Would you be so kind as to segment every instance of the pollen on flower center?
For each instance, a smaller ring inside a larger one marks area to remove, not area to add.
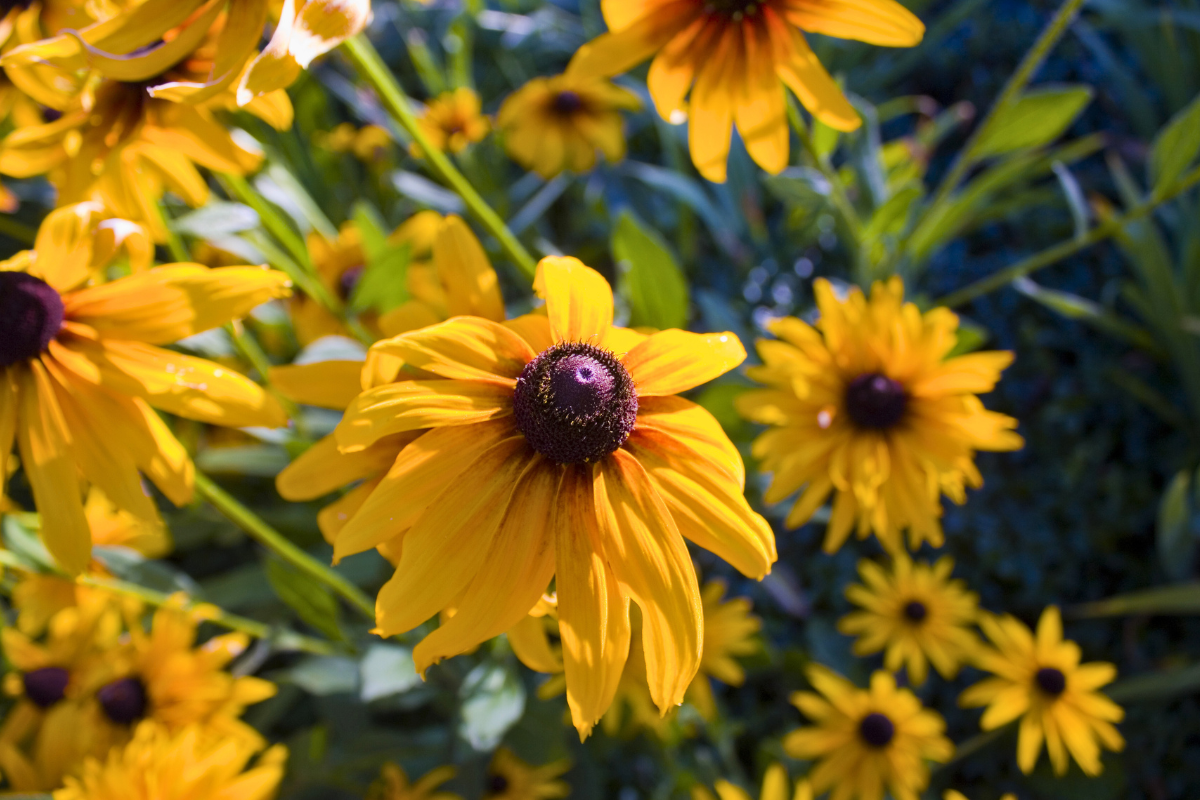
[[[23,272],[0,272],[0,368],[34,358],[44,351],[60,330],[64,319],[64,305],[58,292],[41,279]]]
[[[46,667],[25,672],[22,677],[25,695],[39,708],[46,709],[63,699],[69,680],[69,674],[67,670],[61,667]]]
[[[892,741],[895,733],[895,726],[889,718],[881,713],[873,712],[864,717],[859,726],[859,732],[862,739],[871,747],[880,748],[884,747]]]
[[[638,406],[634,383],[624,366],[612,353],[589,344],[576,342],[556,345],[541,353],[525,367],[517,381],[514,397],[515,423],[533,448],[554,462],[562,464],[593,462],[613,452],[624,443],[634,428]]]
[[[903,612],[905,617],[910,621],[916,623],[924,621],[928,614],[928,610],[925,604],[916,600],[908,602],[904,607]]]
[[[869,373],[856,377],[847,387],[845,397],[847,412],[852,422],[860,428],[882,430],[890,428],[900,422],[906,409],[908,398],[903,386],[898,382],[879,373]]]
[[[584,104],[580,95],[573,91],[565,90],[557,93],[552,102],[552,108],[555,113],[565,116],[570,116],[582,110]]]
[[[107,684],[97,691],[96,696],[106,716],[114,723],[126,725],[133,723],[145,715],[147,700],[145,686],[140,680],[130,677],[117,680]]]
[[[1035,681],[1039,689],[1048,695],[1056,697],[1062,694],[1066,688],[1066,678],[1063,672],[1057,668],[1049,667],[1045,667],[1038,670],[1035,675]]]

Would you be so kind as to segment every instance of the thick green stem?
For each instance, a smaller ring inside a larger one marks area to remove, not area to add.
[[[329,587],[370,620],[375,618],[374,603],[360,590],[330,567],[318,561],[269,525],[252,511],[218,486],[207,476],[197,470],[195,482],[197,492],[219,511],[256,541],[266,547],[286,562]]]
[[[375,90],[386,108],[400,126],[412,137],[430,168],[461,197],[472,214],[501,245],[519,269],[532,280],[536,272],[536,262],[495,211],[488,205],[471,184],[444,154],[430,143],[420,126],[409,99],[371,43],[364,35],[360,34],[342,44],[342,50],[360,74]]]

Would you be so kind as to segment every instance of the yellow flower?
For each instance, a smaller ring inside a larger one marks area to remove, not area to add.
[[[841,633],[860,636],[853,647],[856,655],[869,655],[886,649],[884,666],[893,673],[905,665],[910,682],[922,685],[927,677],[927,661],[946,679],[954,678],[962,664],[968,662],[981,644],[971,627],[977,616],[978,596],[966,590],[962,580],[949,580],[954,560],[945,555],[932,566],[925,562],[915,564],[905,553],[896,552],[889,572],[872,561],[862,560],[857,568],[866,586],[855,584],[846,588],[847,599],[864,609],[848,614],[837,625]]]
[[[535,767],[521,760],[506,747],[501,747],[495,752],[486,776],[483,796],[484,800],[549,800],[569,796],[570,786],[558,778],[570,769],[572,763],[565,758],[540,767]]]
[[[455,215],[443,219],[434,212],[422,212],[399,228],[394,236],[412,246],[414,255],[423,259],[409,263],[407,279],[411,299],[380,317],[377,326],[388,335],[396,335],[460,315],[480,316],[500,323],[504,318],[504,306],[497,276],[477,239],[463,220]],[[277,489],[286,500],[302,501],[320,498],[357,481],[365,481],[319,512],[317,521],[325,538],[332,543],[338,531],[356,511],[392,465],[401,450],[422,433],[417,430],[386,437],[367,449],[352,453],[339,453],[334,435],[326,436],[302,454],[277,477]],[[271,384],[295,402],[344,411],[363,388],[363,363],[354,361],[328,361],[272,368],[270,375]],[[322,332],[337,332],[336,321],[309,299],[292,309],[301,341]],[[342,282],[354,259],[344,256],[336,259],[316,258],[320,251],[313,251],[322,279]],[[380,382],[389,382],[396,376],[390,371]],[[384,546],[384,555],[394,555]],[[367,376],[368,389],[374,378]]]
[[[743,498],[744,472],[740,457],[714,418],[700,407],[675,395],[713,379],[742,362],[746,353],[734,335],[667,330],[648,336],[612,326],[613,294],[603,277],[573,258],[551,257],[540,262],[535,285],[546,300],[546,316],[530,315],[501,324],[482,317],[460,317],[375,344],[368,356],[367,373],[392,358],[392,382],[370,387],[353,402],[335,433],[341,451],[362,452],[388,436],[429,428],[402,451],[390,471],[336,537],[336,559],[404,537],[397,570],[377,599],[377,632],[385,637],[411,630],[452,605],[458,612],[414,648],[418,670],[506,631],[521,621],[555,578],[569,708],[582,737],[586,735],[610,703],[629,649],[629,599],[641,606],[651,696],[663,712],[678,703],[699,667],[702,621],[699,591],[684,536],[755,577],[764,576],[775,559],[773,534]],[[394,380],[401,364],[437,379]]]
[[[820,316],[815,328],[791,316],[777,320],[769,326],[779,340],[760,340],[757,347],[765,365],[748,370],[749,376],[771,388],[747,392],[738,398],[738,410],[748,419],[774,427],[754,441],[753,452],[774,476],[764,500],[773,504],[806,487],[786,518],[788,528],[802,526],[833,492],[835,497],[825,540],[825,551],[836,552],[856,526],[860,539],[874,533],[886,549],[893,552],[903,548],[901,532],[908,528],[910,546],[915,550],[924,541],[942,545],[940,492],[960,504],[965,501],[965,484],[977,488],[983,481],[972,460],[975,450],[1014,450],[1024,445],[1013,418],[986,410],[975,394],[990,391],[1013,356],[1007,352],[981,352],[948,358],[956,340],[957,316],[942,307],[921,314],[913,303],[903,303],[903,284],[899,278],[874,284],[869,301],[857,287],[840,299],[828,281],[818,280],[814,285]]]
[[[420,125],[431,145],[439,150],[452,153],[459,153],[471,143],[481,141],[490,129],[490,121],[482,114],[479,96],[469,87],[459,87],[453,91],[443,93],[429,102],[419,120]],[[414,156],[420,157],[420,148],[413,144],[410,149]]]
[[[462,800],[457,794],[450,792],[436,791],[437,787],[449,780],[455,775],[455,767],[449,765],[438,767],[413,783],[409,783],[408,777],[403,768],[393,763],[383,765],[380,777],[370,788],[366,796],[366,800]]]
[[[943,800],[969,800],[963,794],[955,790],[947,790],[943,795]],[[1000,798],[1000,800],[1017,800],[1016,794],[1010,793],[1005,793]]]
[[[103,761],[93,758],[86,760],[79,776],[67,778],[65,786],[53,793],[54,800],[166,800],[171,797],[192,800],[267,800],[273,797],[283,776],[287,750],[279,744],[264,752],[251,767],[250,763],[258,747],[237,739],[225,739],[193,727],[175,733],[155,723],[146,722],[139,725],[133,738],[126,746],[110,751]]]
[[[996,648],[986,648],[976,657],[978,667],[995,675],[965,690],[958,701],[965,707],[988,706],[981,720],[982,729],[990,731],[1020,718],[1018,744],[1018,766],[1027,774],[1031,772],[1045,742],[1055,774],[1066,774],[1070,754],[1086,774],[1093,776],[1101,773],[1100,747],[1119,752],[1124,748],[1124,740],[1112,723],[1123,720],[1123,709],[1097,690],[1115,679],[1116,666],[1103,662],[1080,663],[1081,651],[1075,642],[1063,639],[1060,611],[1052,605],[1043,611],[1035,635],[1023,623],[1011,616],[983,616],[980,626]]]
[[[210,269],[194,264],[174,264],[136,273],[102,285],[86,286],[96,249],[94,208],[83,205],[56,210],[42,224],[33,251],[23,251],[0,266],[0,475],[16,443],[41,519],[41,534],[51,554],[69,572],[80,573],[90,562],[92,541],[78,478],[98,486],[115,505],[143,520],[157,520],[157,510],[141,484],[142,473],[178,505],[192,497],[193,468],[185,450],[152,408],[205,422],[229,426],[284,426],[287,418],[278,403],[248,379],[214,363],[158,347],[238,318],[259,304],[288,292],[284,275],[253,267]]]
[[[621,109],[636,110],[641,105],[634,94],[607,81],[564,74],[548,78],[535,78],[505,99],[498,113],[497,124],[504,134],[504,144],[510,156],[521,165],[548,179],[567,169],[577,173],[587,172],[595,166],[597,149],[612,163],[625,157],[626,147]]]
[[[615,76],[654,56],[647,81],[659,115],[673,123],[690,118],[689,143],[693,160],[701,174],[711,181],[724,182],[732,128],[735,124],[752,158],[768,172],[777,173],[788,164],[789,138],[784,87],[788,87],[811,113],[830,127],[847,132],[861,125],[857,114],[808,46],[803,31],[894,47],[916,45],[923,37],[924,25],[895,0],[831,0],[720,0],[603,0],[601,7],[610,31],[578,50],[567,71],[584,77]]]
[[[809,777],[814,793],[832,789],[831,800],[882,800],[886,791],[896,800],[915,800],[929,783],[928,760],[945,762],[953,755],[954,745],[943,735],[945,724],[937,712],[923,708],[912,691],[897,688],[893,676],[880,670],[872,675],[869,690],[863,690],[819,664],[809,668],[809,680],[820,693],[796,692],[790,700],[816,725],[789,732],[783,743],[785,753],[794,758],[819,760]]]
[[[756,636],[762,625],[761,620],[749,612],[753,605],[748,598],[740,597],[723,600],[727,585],[721,580],[713,580],[706,583],[702,591],[704,623],[703,651],[697,677],[689,687],[686,699],[708,720],[715,718],[716,710],[710,678],[732,686],[741,686],[746,678],[744,670],[734,657],[753,655],[762,648]]]
[[[170,552],[172,545],[170,534],[161,520],[154,519],[148,520],[139,518],[117,506],[103,494],[101,490],[94,486],[89,489],[84,509],[94,545],[125,547],[134,550],[147,558],[161,558]]]
[[[789,781],[786,768],[781,763],[772,763],[764,773],[759,800],[789,800]],[[717,797],[721,800],[751,800],[750,794],[740,787],[724,779],[718,779],[714,785]],[[812,800],[812,789],[806,780],[797,781],[791,800]],[[695,785],[691,791],[692,800],[714,800],[712,793],[703,785]]]

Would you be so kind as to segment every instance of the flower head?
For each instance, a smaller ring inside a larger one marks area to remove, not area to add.
[[[788,163],[789,137],[784,86],[791,90],[806,108],[824,123],[841,131],[853,130],[861,124],[857,114],[807,44],[801,30],[885,46],[913,46],[922,39],[924,28],[920,21],[895,0],[831,1],[809,0],[604,0],[601,7],[610,31],[579,49],[567,72],[585,79],[620,74],[653,56],[647,82],[659,114],[671,123],[690,119],[689,142],[693,160],[702,175],[712,181],[724,182],[732,128],[736,126],[752,158],[770,173],[779,173]]]
[[[789,733],[782,742],[790,757],[819,760],[808,777],[816,794],[832,787],[832,800],[882,800],[885,791],[897,800],[915,800],[929,783],[928,761],[946,762],[953,754],[954,746],[944,735],[944,722],[937,712],[923,708],[915,695],[907,689],[898,689],[892,675],[881,671],[873,674],[868,690],[861,689],[822,666],[815,665],[809,669],[809,680],[819,693],[796,692],[791,701],[815,724]]]
[[[983,730],[992,730],[1019,718],[1018,764],[1022,771],[1030,774],[1045,742],[1055,774],[1066,774],[1070,754],[1088,776],[1101,773],[1100,749],[1122,751],[1125,742],[1112,723],[1123,720],[1123,709],[1097,690],[1117,677],[1114,665],[1102,662],[1081,664],[1081,651],[1076,643],[1062,638],[1061,615],[1056,607],[1045,608],[1037,626],[1036,637],[1023,623],[1011,616],[981,618],[981,628],[995,647],[982,650],[976,658],[977,665],[994,676],[965,689],[958,702],[965,707],[988,706],[980,722]]]
[[[683,537],[690,538],[756,578],[765,574],[776,557],[772,532],[741,495],[745,476],[739,455],[711,414],[674,394],[707,382],[740,363],[745,352],[734,334],[696,334],[674,329],[647,336],[612,326],[612,291],[603,277],[573,258],[544,258],[535,285],[546,300],[546,313],[500,323],[481,317],[459,317],[375,344],[368,356],[367,373],[391,375],[356,398],[335,433],[342,452],[361,452],[388,436],[427,429],[408,445],[334,541],[336,558],[399,540],[397,572],[377,597],[377,631],[385,637],[413,629],[453,604],[457,611],[413,650],[418,669],[470,649],[520,623],[555,579],[569,703],[576,727],[585,736],[610,703],[629,650],[629,600],[641,608],[650,693],[662,712],[677,704],[699,667],[702,621],[700,593]],[[630,386],[637,409],[630,427]],[[393,359],[390,371],[371,360]]]
[[[565,170],[581,173],[594,168],[598,149],[610,163],[624,159],[626,148],[621,110],[636,110],[641,105],[634,94],[607,81],[567,74],[531,80],[504,100],[497,117],[497,124],[504,134],[505,147],[515,161],[548,179]]]
[[[393,763],[387,763],[382,767],[379,779],[371,785],[365,800],[462,800],[459,796],[451,792],[437,791],[439,786],[452,778],[456,771],[454,766],[448,765],[436,768],[411,784],[403,768]]]
[[[827,552],[835,552],[854,529],[862,539],[873,532],[890,552],[903,548],[901,533],[908,528],[910,546],[917,549],[923,540],[940,547],[942,541],[940,493],[959,503],[965,502],[965,487],[983,484],[972,458],[976,450],[1012,451],[1024,445],[1013,418],[986,410],[975,394],[990,391],[1013,356],[1007,352],[980,352],[950,358],[959,318],[942,307],[922,314],[913,303],[903,303],[903,285],[899,277],[873,285],[869,300],[857,287],[840,299],[831,284],[821,279],[814,283],[820,317],[815,327],[788,316],[770,324],[778,340],[759,340],[758,351],[765,365],[748,370],[751,377],[771,388],[747,392],[738,398],[738,410],[750,420],[772,426],[754,442],[753,452],[774,475],[764,499],[773,504],[804,488],[787,517],[787,527],[802,526],[833,492],[835,496],[824,545]]]
[[[859,573],[866,585],[847,586],[846,596],[863,610],[850,613],[838,623],[841,633],[860,636],[853,649],[857,655],[868,655],[886,649],[884,667],[893,672],[905,666],[910,681],[917,686],[925,682],[928,661],[945,679],[953,678],[963,663],[969,662],[980,643],[971,627],[977,615],[978,596],[966,590],[962,580],[949,580],[953,562],[947,555],[932,565],[924,562],[914,563],[905,553],[896,552],[889,571],[868,560],[859,561]]]
[[[469,87],[460,87],[452,91],[443,93],[428,103],[419,121],[421,128],[434,148],[451,153],[459,153],[471,143],[481,141],[490,130],[490,121],[482,114],[479,96]],[[420,148],[413,144],[411,148],[413,155],[420,157]]]
[[[53,211],[42,224],[34,248],[0,264],[0,475],[16,443],[41,519],[41,535],[53,557],[68,571],[81,572],[90,562],[92,540],[79,483],[80,476],[100,488],[111,503],[143,520],[158,520],[157,510],[141,482],[143,474],[179,505],[191,498],[193,466],[186,452],[152,408],[209,423],[235,427],[257,425],[279,427],[287,421],[280,405],[251,380],[214,363],[160,347],[243,316],[259,304],[289,292],[284,275],[255,267],[206,268],[195,264],[173,264],[132,274],[105,284],[89,285],[93,261],[107,254],[98,244],[96,208],[88,203]]]
[[[802,780],[797,782],[794,793],[789,792],[789,780],[786,768],[780,763],[776,762],[769,766],[763,776],[759,800],[812,800],[812,791],[808,783]],[[714,785],[717,797],[721,800],[751,800],[751,795],[739,786],[724,779],[718,779]],[[704,786],[697,784],[691,791],[692,800],[714,800],[712,793]]]
[[[504,746],[495,752],[486,774],[483,795],[484,800],[551,800],[568,796],[570,792],[570,786],[558,778],[571,768],[571,762],[565,758],[543,766],[535,767],[523,761]]]

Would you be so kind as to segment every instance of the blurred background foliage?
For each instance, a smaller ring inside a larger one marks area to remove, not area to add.
[[[912,0],[929,30],[921,47],[897,52],[811,36],[819,57],[844,83],[867,123],[853,135],[805,124],[794,106],[793,167],[764,177],[735,140],[727,184],[705,183],[687,157],[685,130],[653,113],[642,68],[616,81],[642,98],[643,111],[627,115],[628,157],[585,174],[544,179],[509,162],[495,133],[452,157],[464,174],[534,254],[574,254],[615,283],[621,324],[736,331],[749,346],[773,315],[813,315],[812,279],[861,284],[898,272],[921,305],[947,302],[964,316],[960,352],[986,346],[1019,354],[987,405],[1017,417],[1028,444],[1020,453],[979,455],[985,485],[963,506],[946,508],[946,550],[986,608],[1034,621],[1045,604],[1061,604],[1087,658],[1114,661],[1128,682],[1127,751],[1108,756],[1102,777],[1052,780],[1045,762],[1028,778],[1016,770],[1011,739],[993,743],[936,771],[931,793],[953,785],[975,800],[1015,790],[1021,798],[1186,798],[1200,795],[1200,694],[1187,665],[1200,662],[1200,200],[1188,190],[1200,141],[1200,3],[1090,0],[1025,89],[985,117],[1056,7],[1026,0]],[[661,737],[645,729],[596,734],[583,746],[563,719],[565,701],[537,697],[541,677],[520,666],[504,637],[415,677],[409,646],[421,632],[381,642],[322,585],[262,551],[214,510],[164,508],[177,548],[165,561],[105,558],[114,575],[160,592],[183,591],[267,624],[303,629],[341,643],[323,656],[260,643],[238,666],[280,682],[280,694],[250,710],[247,721],[292,748],[285,798],[360,798],[385,761],[398,761],[414,777],[446,762],[460,765],[450,788],[477,797],[491,751],[501,741],[532,764],[569,756],[573,798],[683,798],[692,784],[723,777],[752,787],[768,763],[783,757],[778,738],[800,722],[787,700],[813,659],[863,682],[880,660],[855,658],[836,628],[858,557],[879,555],[874,540],[822,554],[823,517],[793,533],[781,528],[785,508],[764,508],[778,535],[780,561],[764,583],[749,582],[708,554],[698,556],[703,578],[721,577],[762,616],[764,650],[748,660],[745,686],[717,688],[721,715],[707,723],[687,706]],[[349,222],[360,232],[366,261],[363,278],[345,300],[358,313],[389,310],[405,300],[409,250],[386,245],[389,232],[421,209],[463,214],[461,200],[431,178],[374,96],[336,55],[321,62],[292,87],[296,125],[281,133],[244,114],[236,121],[265,147],[267,166],[251,179],[216,176],[217,199],[202,209],[168,208],[180,243],[209,263],[265,262],[300,276],[311,231],[332,239]],[[422,102],[463,85],[478,91],[487,115],[527,79],[560,71],[578,46],[604,29],[595,0],[450,0],[425,6],[376,0],[370,36],[406,91]],[[324,560],[330,556],[314,521],[323,502],[293,505],[277,498],[272,480],[291,458],[337,423],[336,413],[305,408],[295,430],[232,435],[178,423],[201,468],[286,535]],[[247,321],[276,364],[330,357],[358,347],[350,338],[304,351],[278,308]],[[733,399],[749,382],[733,373],[696,398],[720,419],[752,467],[747,489],[758,508],[765,482],[748,455],[754,429],[733,412]],[[918,693],[947,717],[950,737],[960,744],[978,732],[977,714],[955,711],[955,697],[979,675],[969,669],[955,682],[932,681]],[[22,205],[5,220],[7,251],[19,250],[22,226],[35,227],[51,200],[43,181],[8,182]],[[387,577],[387,564],[374,553],[349,558],[338,571],[371,591]],[[481,236],[517,313],[528,283],[493,240]],[[234,340],[221,330],[183,343],[211,357],[240,360]],[[9,550],[37,560],[37,545],[17,515],[3,527]],[[987,292],[963,289],[992,276]]]

